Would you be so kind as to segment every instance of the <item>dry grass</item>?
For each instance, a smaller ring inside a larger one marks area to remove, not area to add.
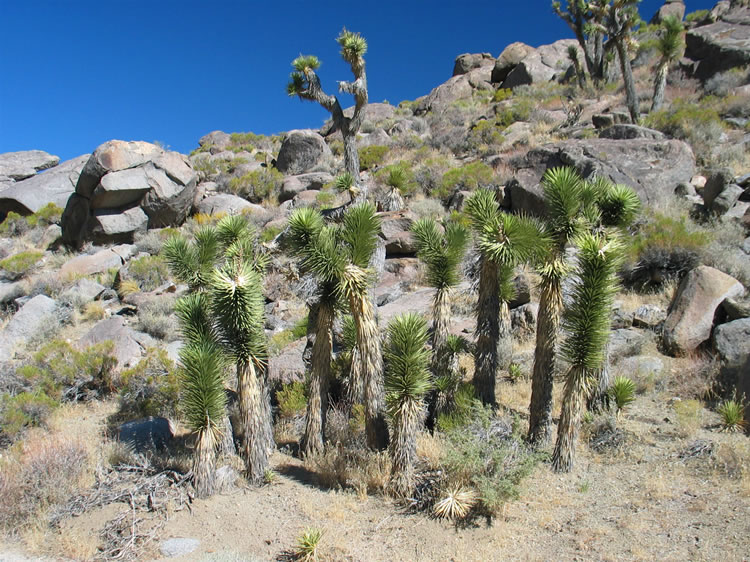
[[[703,417],[703,404],[698,400],[692,399],[690,400],[683,400],[677,401],[672,405],[676,419],[677,429],[679,437],[688,438],[694,436],[702,425]]]
[[[444,440],[439,433],[431,433],[428,431],[421,431],[417,437],[417,455],[425,464],[429,470],[437,470],[441,465],[441,461],[444,454],[445,446]]]

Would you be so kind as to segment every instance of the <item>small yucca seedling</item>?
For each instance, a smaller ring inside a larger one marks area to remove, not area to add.
[[[523,378],[523,372],[520,366],[516,363],[511,363],[508,368],[508,377],[510,382],[515,383],[519,381]]]
[[[744,408],[742,402],[738,400],[733,399],[722,401],[717,410],[722,420],[722,430],[728,432],[738,432],[744,430],[748,423],[744,419]]]
[[[316,561],[319,559],[319,554],[318,550],[320,541],[323,535],[323,531],[315,528],[308,528],[303,533],[298,540],[296,554],[297,559],[305,562]]]
[[[433,512],[436,517],[451,519],[461,519],[465,518],[476,503],[477,499],[476,493],[472,490],[461,486],[455,486],[447,490],[444,497],[434,505]]]
[[[610,396],[617,408],[618,413],[627,406],[635,401],[635,384],[631,379],[621,376],[615,377],[615,379],[609,391]]]

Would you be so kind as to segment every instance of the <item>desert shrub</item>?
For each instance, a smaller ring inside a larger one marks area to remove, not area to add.
[[[26,218],[15,212],[11,211],[6,216],[4,220],[0,225],[0,233],[9,236],[20,236],[27,232],[30,227],[26,219]]]
[[[117,383],[119,389],[119,411],[116,417],[123,420],[133,419],[151,416],[160,416],[176,418],[178,410],[178,393],[179,389],[177,371],[173,362],[168,356],[164,349],[150,348],[144,358],[135,366],[122,372]]]
[[[459,384],[456,391],[453,395],[453,403],[447,405],[444,412],[438,415],[437,420],[437,427],[442,432],[448,433],[466,426],[470,421],[475,412],[481,405],[475,396],[474,387],[468,383]]]
[[[89,321],[97,321],[103,319],[106,315],[106,310],[104,306],[101,302],[96,301],[92,301],[86,303],[83,308],[82,315],[84,320]]]
[[[0,457],[0,528],[7,532],[16,533],[29,525],[36,523],[38,518],[48,509],[69,499],[78,489],[87,473],[90,461],[88,452],[84,444],[77,439],[56,435],[43,435],[39,434],[28,439],[18,448],[12,450],[10,454]]]
[[[5,441],[15,442],[27,428],[43,426],[49,416],[60,404],[49,396],[42,390],[31,391],[24,391],[14,395],[7,393],[0,394],[0,437]]]
[[[263,229],[259,237],[261,242],[269,242],[276,238],[277,235],[281,233],[283,229],[279,226],[272,225]]]
[[[501,127],[504,128],[518,121],[528,121],[532,112],[536,106],[534,99],[528,96],[514,96],[512,102],[497,109],[496,118],[496,124]]]
[[[31,250],[18,253],[5,259],[0,262],[0,269],[4,270],[11,278],[16,279],[23,277],[32,271],[44,255],[43,251]]]
[[[156,338],[169,341],[174,340],[178,334],[178,327],[176,319],[172,314],[174,310],[174,298],[169,295],[163,295],[147,301],[138,309],[138,325],[141,330]]]
[[[675,413],[677,426],[679,434],[684,437],[690,437],[701,427],[703,406],[699,400],[690,399],[677,401],[673,405],[673,409]]]
[[[709,9],[701,9],[685,14],[685,21],[689,23],[698,22],[702,21],[707,17],[709,13]]]
[[[717,73],[707,80],[704,86],[704,90],[706,94],[724,97],[728,95],[732,89],[741,86],[745,83],[747,76],[747,71],[745,68],[737,67],[723,72]]]
[[[447,213],[440,200],[429,198],[424,199],[417,199],[411,202],[409,206],[410,210],[419,218],[429,217],[437,219],[442,217]]]
[[[446,172],[443,176],[439,187],[432,192],[430,196],[446,199],[452,195],[454,191],[461,190],[474,190],[480,187],[484,187],[492,183],[494,176],[492,168],[480,161],[475,161],[453,169]]]
[[[464,151],[471,152],[477,154],[485,154],[493,148],[502,144],[504,140],[504,136],[502,132],[505,127],[497,122],[484,119],[478,122],[470,129],[465,142]]]
[[[474,491],[478,502],[475,509],[484,514],[490,516],[497,514],[504,503],[517,498],[519,494],[519,484],[531,471],[541,457],[528,448],[519,436],[515,434],[512,423],[506,419],[496,417],[490,408],[476,406],[471,420],[466,426],[456,427],[445,433],[446,442],[443,463],[445,473],[441,488],[448,491],[460,488]]]
[[[499,88],[495,92],[492,98],[492,102],[501,102],[506,100],[512,97],[513,93],[512,89],[506,88]]]
[[[334,204],[336,200],[336,195],[332,192],[328,190],[321,190],[316,196],[316,202],[322,209],[326,209],[331,208]]]
[[[51,224],[59,224],[63,213],[63,209],[51,202],[45,205],[32,215],[26,218],[30,226],[47,226]]]
[[[360,170],[368,170],[381,164],[389,150],[389,146],[379,145],[372,145],[364,147],[359,150]]]
[[[255,203],[259,203],[265,200],[269,200],[278,195],[283,182],[283,174],[274,168],[262,168],[248,173],[240,177],[232,178],[229,183],[229,189],[234,194]]]
[[[386,488],[390,479],[391,467],[391,460],[387,452],[377,452],[369,449],[361,442],[339,443],[335,445],[327,443],[323,452],[305,457],[305,465],[308,470],[314,472],[319,483],[328,488],[353,488],[360,497],[364,497],[369,493],[382,493]]]
[[[128,263],[127,270],[130,277],[137,282],[142,291],[151,291],[164,284],[169,279],[169,273],[166,261],[160,256],[144,256],[132,260]]]
[[[279,415],[283,418],[291,418],[299,415],[303,415],[305,411],[307,403],[305,384],[299,380],[282,386],[275,394],[279,410]]]
[[[179,230],[174,228],[162,228],[164,229],[152,230],[148,230],[142,233],[136,233],[134,242],[138,252],[144,252],[153,255],[158,255],[160,252],[164,242],[170,237],[179,233]]]

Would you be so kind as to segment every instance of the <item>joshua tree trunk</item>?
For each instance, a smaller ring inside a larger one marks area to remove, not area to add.
[[[499,304],[498,330],[497,351],[497,369],[502,370],[507,370],[512,363],[513,353],[512,326],[509,305],[507,301],[500,299]]]
[[[568,373],[565,387],[563,404],[560,421],[558,427],[558,434],[552,460],[552,467],[557,472],[568,472],[573,468],[575,448],[582,412],[585,393],[586,373],[584,369],[579,367],[572,367]]]
[[[594,411],[599,411],[600,409],[609,407],[609,390],[612,383],[610,374],[608,352],[605,350],[605,358],[601,368],[594,373],[595,387],[591,390],[591,394],[587,398],[587,409]]]
[[[197,496],[203,498],[211,496],[215,489],[216,440],[211,429],[204,429],[198,433],[196,444],[196,449],[193,468],[193,481]]]
[[[255,365],[251,362],[237,364],[239,399],[239,411],[243,434],[243,454],[246,465],[246,475],[251,482],[258,483],[263,480],[264,474],[269,465],[269,458],[272,448],[273,441],[270,411],[270,397],[265,382],[264,373],[259,373]]]
[[[477,309],[477,336],[475,354],[475,370],[473,382],[478,398],[486,405],[495,405],[495,380],[498,368],[498,344],[500,336],[500,304],[498,266],[489,260],[482,258],[480,273],[479,290]]]
[[[383,365],[382,361],[380,339],[374,314],[374,308],[369,295],[366,291],[363,295],[350,297],[350,305],[356,326],[361,379],[363,387],[366,429],[368,446],[374,449],[382,450],[388,446],[388,430],[384,413]]]
[[[435,376],[439,376],[446,372],[447,368],[447,364],[446,344],[449,333],[448,329],[450,320],[450,289],[438,289],[434,297],[433,304],[433,335],[432,333],[433,360],[432,371]]]
[[[344,158],[345,170],[355,178],[355,182],[359,185],[359,179],[360,167],[358,153],[356,146],[356,133],[351,133],[348,131],[349,127],[348,123],[343,122],[341,123],[337,123],[337,128],[342,132],[344,147]]]
[[[651,111],[654,112],[660,110],[664,102],[665,93],[668,71],[668,61],[662,60],[659,64],[656,71],[654,82],[654,93]]]
[[[558,279],[549,280],[545,278],[542,285],[539,306],[536,340],[535,360],[533,369],[528,440],[532,443],[539,445],[545,444],[551,436],[552,416],[552,397],[554,376],[556,365],[557,339],[563,305],[561,285]]]
[[[219,454],[230,456],[236,454],[237,450],[235,446],[231,421],[228,414],[225,413],[221,421],[222,433],[221,439],[219,445]]]
[[[325,435],[326,415],[328,407],[328,389],[331,376],[332,346],[332,336],[334,317],[334,309],[328,304],[319,304],[317,309],[315,340],[313,344],[310,387],[307,407],[306,424],[301,446],[302,451],[306,455],[314,454],[323,450]]]
[[[625,44],[623,40],[617,39],[615,43],[619,58],[626,92],[626,102],[631,118],[632,124],[637,124],[639,116],[638,100],[635,88],[634,79],[632,73],[632,69]]]
[[[409,496],[415,488],[414,467],[416,459],[416,437],[424,419],[425,409],[422,401],[408,399],[402,404],[398,413],[396,423],[393,424],[393,434],[390,445],[390,453],[393,464],[391,486],[396,493],[402,496]]]

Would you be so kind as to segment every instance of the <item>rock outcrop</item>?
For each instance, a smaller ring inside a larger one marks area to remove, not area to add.
[[[686,37],[686,56],[693,60],[698,61],[694,72],[696,77],[704,80],[717,73],[750,64],[750,7],[737,7],[722,15],[712,24],[697,27],[687,32]]]
[[[571,63],[568,57],[568,48],[572,46],[578,48],[578,41],[571,39],[563,39],[548,45],[541,46],[531,51],[515,66],[507,74],[500,87],[511,89],[523,85],[544,83],[553,80],[558,80],[565,75]],[[493,69],[494,77],[498,77],[498,72]],[[583,58],[579,52],[579,60]]]
[[[0,154],[0,183],[4,183],[12,181],[20,181],[31,177],[35,175],[39,172],[55,166],[59,163],[59,157],[40,150],[24,151],[12,152]]]
[[[295,130],[288,133],[281,146],[276,163],[276,168],[286,175],[302,174],[311,171],[331,157],[330,149],[323,138],[318,132],[310,130]]]

